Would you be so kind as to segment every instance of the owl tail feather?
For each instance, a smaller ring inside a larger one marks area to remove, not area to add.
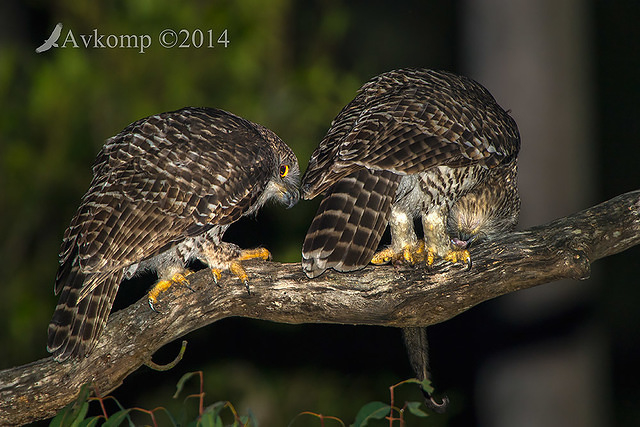
[[[302,267],[308,277],[317,277],[329,268],[343,272],[361,269],[369,263],[380,241],[388,222],[392,203],[400,177],[392,172],[363,169],[337,181],[327,192],[307,233],[303,244],[302,257]]]
[[[73,268],[66,278],[66,285],[62,289],[58,303],[48,328],[48,351],[54,355],[55,360],[61,362],[71,357],[77,359],[86,356],[92,349],[105,325],[122,277],[122,272],[115,271],[105,275],[100,275],[100,283],[85,297],[78,302],[78,296],[83,285],[88,279],[87,275],[79,272],[77,268]]]
[[[429,350],[426,327],[411,327],[402,329],[404,339],[410,363],[418,379],[423,382],[430,379],[429,362],[429,358],[428,354]],[[424,395],[426,407],[431,410],[437,413],[444,413],[448,407],[449,401],[448,397],[444,396],[440,402],[437,402],[429,390],[425,390],[421,384],[421,391]]]

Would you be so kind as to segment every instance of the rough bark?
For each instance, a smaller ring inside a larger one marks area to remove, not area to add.
[[[255,261],[245,264],[251,280],[251,295],[233,278],[224,275],[220,286],[216,286],[209,270],[203,270],[189,276],[191,290],[177,285],[162,295],[162,314],[150,310],[145,299],[113,314],[95,349],[87,358],[60,364],[48,358],[0,372],[0,425],[22,424],[49,417],[73,400],[84,383],[91,382],[103,395],[117,388],[127,376],[147,362],[160,347],[194,330],[226,317],[239,316],[285,323],[324,323],[380,325],[396,327],[427,326],[447,320],[482,302],[508,293],[565,278],[588,279],[593,261],[625,250],[640,243],[640,190],[622,195],[589,209],[544,225],[508,234],[479,245],[471,250],[473,268],[441,263],[432,269],[384,266],[370,266],[358,272],[343,274],[330,271],[315,279],[308,279],[302,272],[299,263],[285,264]]]

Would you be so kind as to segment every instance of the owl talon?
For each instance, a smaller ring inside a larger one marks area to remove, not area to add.
[[[265,260],[271,260],[271,254],[266,248],[257,248],[240,251],[240,255],[230,261],[227,268],[235,276],[243,283],[249,295],[251,295],[249,284],[248,276],[241,262],[244,261],[258,258]],[[213,268],[211,270],[214,283],[219,287],[221,287],[220,282],[222,270],[223,269]]]
[[[238,260],[231,261],[231,263],[229,268],[232,274],[236,276],[245,286],[249,295],[250,295],[250,290],[248,280],[248,276],[244,268]]]
[[[383,265],[388,263],[394,259],[396,255],[391,248],[387,248],[375,253],[372,259],[371,263],[375,265]]]
[[[148,304],[152,310],[158,313],[162,313],[161,311],[155,308],[155,304],[157,304],[158,300],[158,296],[163,292],[164,292],[171,286],[171,282],[168,280],[162,280],[157,282],[153,288],[149,291],[148,296]]]
[[[425,245],[423,240],[419,240],[415,245],[407,245],[402,248],[400,252],[395,252],[390,248],[383,249],[375,254],[371,261],[372,264],[381,265],[391,262],[395,265],[416,265],[426,260],[427,264],[430,265],[433,263],[434,255],[430,249],[426,251]]]
[[[229,268],[232,274],[236,276],[244,285],[247,291],[248,295],[251,295],[249,284],[248,276],[244,268],[241,263],[241,261],[256,259],[271,260],[271,254],[266,248],[257,248],[253,249],[243,250],[240,255],[230,263]]]
[[[419,263],[425,260],[425,245],[423,240],[419,240],[415,245],[408,245],[403,248],[402,253],[402,258],[405,263],[410,265],[414,265]],[[427,252],[427,260],[429,255],[429,252]]]
[[[433,266],[438,257],[437,253],[434,248],[424,248],[424,244],[421,242],[423,245],[423,249],[420,257],[419,262],[423,263],[430,272]]]
[[[214,283],[219,287],[221,287],[221,285],[219,283],[219,282],[221,278],[221,270],[217,269],[211,269],[211,272],[213,276]]]
[[[467,269],[471,269],[472,265],[472,261],[468,250],[464,249],[465,250],[452,250],[446,254],[443,258],[443,260],[456,264],[465,264],[467,267]]]
[[[272,256],[270,252],[265,248],[257,248],[253,249],[242,250],[240,256],[235,260],[239,261],[243,261],[257,258],[265,260],[271,260]]]
[[[174,277],[170,280],[172,280],[177,284],[184,287],[193,292],[195,292],[195,291],[190,285],[190,281],[186,278],[194,272],[190,270],[186,270],[184,273],[180,274],[181,273],[174,275]]]
[[[161,280],[157,282],[154,286],[148,293],[148,304],[152,310],[158,313],[163,313],[154,306],[158,303],[158,299],[160,295],[174,285],[181,285],[194,292],[194,289],[189,286],[189,282],[186,277],[194,272],[187,270],[184,272],[175,274],[171,279],[167,280]]]

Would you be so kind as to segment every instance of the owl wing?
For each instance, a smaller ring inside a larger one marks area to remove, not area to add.
[[[454,167],[480,163],[492,167],[517,154],[519,147],[519,136],[514,122],[483,87],[469,79],[447,73],[428,70],[408,70],[412,72],[428,72],[429,80],[411,80],[402,85],[388,87],[383,91],[377,88],[383,75],[364,85],[356,97],[341,112],[332,123],[331,127],[313,154],[302,181],[303,197],[310,199],[322,193],[335,182],[359,169],[388,170],[401,175],[417,173],[435,166],[444,165]],[[431,73],[454,80],[458,85],[438,85],[431,79]],[[500,129],[509,129],[508,133],[496,132],[496,123],[501,124]],[[408,72],[407,70],[397,70],[393,74]],[[466,86],[459,87],[458,80],[464,82]]]
[[[60,257],[62,266],[72,260],[70,255],[76,246],[79,268],[85,275],[122,268],[156,254],[187,237],[200,234],[214,226],[231,224],[249,210],[266,185],[270,173],[269,166],[273,163],[268,148],[250,122],[220,110],[191,108],[148,118],[133,124],[118,135],[107,141],[94,166],[94,179],[65,235]],[[91,292],[90,287],[82,293]]]

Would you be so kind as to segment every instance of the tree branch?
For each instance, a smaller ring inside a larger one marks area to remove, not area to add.
[[[22,424],[49,417],[76,398],[80,386],[91,381],[103,395],[117,388],[127,376],[144,364],[162,346],[192,331],[226,317],[239,316],[285,323],[326,323],[380,325],[398,327],[426,326],[447,320],[482,302],[508,293],[565,278],[586,279],[590,276],[590,264],[596,260],[625,250],[640,243],[640,191],[633,191],[568,217],[562,218],[545,225],[505,235],[477,246],[471,252],[473,267],[470,271],[459,265],[439,264],[431,272],[424,268],[369,267],[346,275],[330,271],[315,279],[307,279],[298,263],[251,262],[246,265],[251,281],[251,295],[230,276],[223,276],[221,288],[214,284],[211,273],[206,269],[189,276],[191,289],[175,286],[162,296],[163,314],[150,311],[145,298],[112,315],[95,349],[86,359],[59,364],[50,358],[0,372],[0,424]]]

